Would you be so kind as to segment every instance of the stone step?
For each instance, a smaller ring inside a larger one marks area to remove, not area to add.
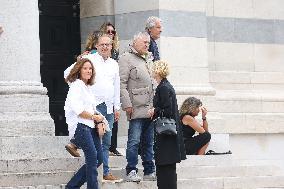
[[[19,112],[21,113],[16,113],[12,112],[14,113],[2,113],[0,119],[0,137],[27,136],[54,136],[55,128],[53,120],[51,118],[49,113],[39,112],[41,113],[27,113]],[[17,114],[17,116],[14,115]]]
[[[279,92],[252,91],[232,91],[226,90],[228,91],[218,91],[216,95],[217,103],[218,108],[220,113],[284,113],[284,93],[279,91]]]
[[[190,179],[197,178],[226,177],[235,177],[256,176],[272,176],[277,174],[278,167],[268,166],[217,166],[219,167],[213,166],[197,166],[187,167],[177,166],[177,171],[178,179]],[[111,170],[112,174],[121,178],[126,179],[126,173],[125,169],[117,168],[112,168]],[[139,176],[143,178],[143,168],[140,168],[138,172]]]
[[[252,177],[242,178],[238,177],[212,178],[178,179],[178,188],[181,189],[240,189],[284,189],[284,184],[283,186],[284,176],[258,176],[256,177]],[[141,181],[140,183],[128,182],[115,183],[107,182],[102,182],[102,189],[143,189],[157,189],[156,182],[150,181]],[[0,187],[0,189],[65,189],[65,184],[59,184],[55,185],[49,184],[48,185],[40,184],[41,185],[18,186]],[[80,188],[82,189],[86,189],[86,184]]]
[[[239,177],[235,177],[213,178],[215,177],[207,178],[182,179],[178,179],[178,188],[181,189],[197,189],[195,188],[202,189],[218,189],[216,188],[225,189],[255,189],[261,187],[284,187],[284,176],[255,176],[253,177],[249,177],[243,178]],[[156,188],[156,182],[140,182],[139,184],[133,183],[124,182],[119,184],[109,183],[103,183],[103,189],[113,189],[132,188],[134,189],[147,188],[151,189]]]
[[[64,146],[69,142],[69,137],[57,136],[25,136],[21,137],[0,137],[0,160],[17,159],[36,159],[57,157],[59,158],[70,157],[69,153],[65,150]]]
[[[19,173],[1,173],[0,176],[0,186],[7,186],[11,187],[20,186],[27,186],[48,185],[57,185],[67,183],[73,175],[75,171],[58,171],[56,172],[39,172]]]
[[[256,72],[224,71],[211,71],[209,72],[210,82],[215,89],[220,90],[261,90],[265,89],[276,90],[283,90],[284,88],[284,76],[283,72]]]
[[[0,173],[17,173],[36,172],[44,172],[49,171],[47,172],[64,171],[75,171],[84,164],[84,158],[74,158],[70,156],[69,158],[55,158],[35,159],[28,159],[8,160],[0,160]]]
[[[232,165],[234,164],[232,155],[207,155],[203,156],[191,155],[187,155],[187,159],[178,164],[177,163],[177,167],[181,166],[182,167],[204,166],[217,166]],[[110,161],[109,163],[111,168],[122,168],[126,167],[127,163],[125,156],[110,156]],[[138,167],[142,167],[140,156],[139,155],[138,163]]]
[[[266,187],[284,187],[284,176],[253,176],[244,175],[236,177],[213,177],[196,178],[178,179],[178,189],[199,188],[208,188],[212,189],[216,188],[229,189],[248,189]],[[43,189],[57,189],[65,187],[63,184],[69,181],[73,174],[73,171],[67,172],[48,172],[36,173],[14,174],[0,174],[0,189],[14,189],[18,188],[25,189],[25,188],[30,189],[34,188]],[[102,189],[111,189],[115,188],[119,189],[128,188],[136,189],[145,188],[156,188],[156,182],[147,181],[143,181],[139,183],[127,182],[123,181],[125,182],[119,183],[102,182]]]
[[[284,89],[284,84],[272,83],[274,84],[267,84],[255,83],[251,84],[235,83],[211,83],[212,87],[218,91],[219,90],[241,90],[239,91],[245,90],[243,91],[250,90],[264,90],[262,89],[277,91],[283,91]]]
[[[235,134],[242,133],[283,133],[284,131],[284,113],[221,113],[220,115],[223,119],[223,124],[221,125],[214,124],[214,129],[218,130],[218,132],[223,133]]]
[[[0,160],[0,173],[15,173],[36,172],[42,172],[46,171],[50,172],[63,171],[76,171],[85,162],[84,157],[79,158],[75,158],[68,154],[65,158],[54,158],[32,159],[22,159],[4,160]],[[177,168],[188,168],[198,166],[202,166],[221,167],[225,165],[231,166],[235,165],[233,163],[232,155],[220,155],[216,156],[187,156],[187,160],[181,162],[181,163],[177,164]],[[127,163],[126,156],[109,156],[109,163],[111,168],[125,168]],[[139,160],[138,167],[142,167],[140,156],[139,155]],[[124,154],[125,154],[125,149],[117,149]],[[83,155],[82,151],[79,152]],[[253,164],[251,162],[250,166]]]
[[[35,94],[14,94],[2,95],[1,93],[0,98],[1,105],[0,108],[0,112],[11,112],[15,113],[32,112],[43,112],[48,113],[49,111],[49,99],[45,92],[43,91],[43,94],[38,94],[35,90]],[[2,86],[0,88],[1,91],[10,92],[7,90],[20,90],[20,93],[25,93],[31,90],[27,89],[26,90],[28,91],[25,91],[25,86],[16,87],[12,86],[7,88],[11,88],[9,89],[4,89],[7,87]],[[34,88],[38,88],[38,90],[46,90],[46,89],[41,86],[39,86]]]
[[[209,72],[210,78],[210,83],[228,83],[233,84],[231,83],[250,84],[284,84],[284,73],[282,72],[255,72],[235,71],[211,71]]]
[[[284,176],[258,176],[254,177],[230,177],[224,178],[224,189],[251,189],[267,187],[268,188],[283,188],[284,186]]]

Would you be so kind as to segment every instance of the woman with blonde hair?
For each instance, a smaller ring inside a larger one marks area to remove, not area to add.
[[[98,189],[98,183],[97,179],[98,173],[97,168],[102,162],[102,150],[100,138],[105,132],[105,125],[100,123],[105,119],[102,115],[96,113],[96,102],[90,86],[94,85],[95,70],[92,63],[89,59],[79,57],[76,63],[65,80],[70,84],[70,86],[64,106],[66,121],[68,125],[69,135],[72,143],[83,150],[85,158],[85,163],[71,179],[66,185],[66,189],[77,189],[87,182],[87,189]]]
[[[88,36],[86,41],[85,50],[87,52],[86,54],[90,53],[92,54],[97,52],[97,50],[95,46],[97,43],[98,39],[101,34],[101,32],[96,30],[94,31],[90,34]]]
[[[158,84],[155,94],[153,102],[154,109],[149,110],[149,114],[153,117],[153,121],[158,117],[162,116],[168,118],[174,119],[176,121],[176,125],[177,135],[160,135],[155,132],[155,142],[154,146],[155,158],[157,181],[157,185],[159,189],[177,189],[177,184],[176,163],[178,163],[182,160],[186,159],[184,148],[184,144],[182,138],[182,131],[179,124],[179,119],[177,102],[175,90],[171,84],[167,79],[167,77],[169,74],[169,69],[168,64],[164,61],[159,60],[159,61],[154,62],[153,72],[153,76]]]
[[[117,61],[119,56],[119,40],[118,35],[114,26],[114,25],[109,22],[107,22],[103,24],[102,25],[100,28],[100,32],[105,33],[103,34],[108,34],[109,36],[112,40],[113,41],[111,53],[111,58]]]
[[[185,144],[186,154],[191,155],[204,155],[207,148],[209,144],[210,138],[211,140],[211,135],[208,131],[208,124],[206,116],[207,114],[207,110],[203,105],[202,107],[202,102],[198,99],[194,97],[189,97],[183,102],[181,107],[180,110],[180,117],[183,130],[184,144]],[[199,123],[195,118],[200,112],[201,111],[202,113],[202,124]],[[196,131],[199,134],[195,136]]]

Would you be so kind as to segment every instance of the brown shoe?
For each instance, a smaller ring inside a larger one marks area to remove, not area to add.
[[[121,179],[112,175],[110,172],[108,175],[104,176],[103,177],[104,182],[110,181],[111,182],[121,182],[124,180],[122,179]]]
[[[65,148],[73,157],[81,157],[80,153],[77,151],[77,146],[71,143],[70,143],[66,145]]]

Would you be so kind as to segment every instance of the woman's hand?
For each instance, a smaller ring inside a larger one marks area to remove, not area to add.
[[[106,131],[105,123],[102,122],[102,123],[97,124],[97,130],[100,138],[102,138],[103,134],[104,135]]]
[[[207,113],[207,109],[206,108],[202,106],[201,108],[202,114],[202,118],[206,118]]]

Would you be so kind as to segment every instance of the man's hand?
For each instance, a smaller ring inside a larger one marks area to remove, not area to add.
[[[81,54],[83,57],[83,55],[87,55],[90,54],[90,51],[86,51]]]
[[[114,118],[115,122],[119,120],[120,116],[120,111],[119,110],[115,110],[114,113]]]
[[[102,115],[98,114],[96,115],[94,115],[94,121],[97,122],[102,122],[104,118]]]
[[[152,120],[154,113],[154,108],[152,108],[148,110],[148,114]]]
[[[97,130],[100,138],[102,138],[102,137],[105,133],[106,132],[105,123],[99,123],[97,126]]]
[[[125,110],[127,114],[129,117],[130,120],[133,112],[133,108],[132,107],[128,107],[126,108],[125,109]]]

